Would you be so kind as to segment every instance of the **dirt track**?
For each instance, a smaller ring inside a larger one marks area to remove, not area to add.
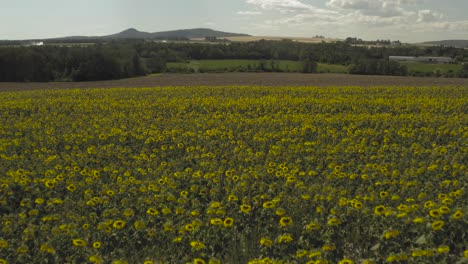
[[[464,86],[468,87],[468,79],[448,78],[427,78],[405,77],[379,76],[369,76],[338,74],[309,74],[287,73],[212,73],[208,74],[167,74],[152,76],[108,81],[86,82],[66,82],[44,83],[0,83],[0,91],[43,89],[84,88],[132,87],[180,86],[212,86],[235,85],[285,86],[319,86],[323,87],[330,86]]]

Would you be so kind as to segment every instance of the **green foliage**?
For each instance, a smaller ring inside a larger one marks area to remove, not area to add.
[[[79,81],[89,81],[113,79],[144,75],[146,72],[146,67],[134,47],[121,44],[117,45],[110,44],[106,45],[99,45],[84,47],[58,47],[54,46],[34,47],[24,47],[4,48],[0,49],[0,81],[37,81],[41,82],[50,81],[62,81],[66,80]]]
[[[464,78],[468,78],[468,63],[465,63],[460,71],[458,72],[457,77]]]
[[[407,75],[407,67],[404,65],[400,65],[398,62],[386,60],[365,60],[350,66],[349,71],[352,74],[380,75],[390,75],[403,76]]]
[[[306,60],[302,61],[302,73],[313,73],[317,72],[317,63],[315,61],[311,60]]]
[[[446,76],[454,72],[459,72],[461,68],[461,65],[455,64],[435,64],[416,62],[400,62],[401,65],[405,65],[408,69],[408,75],[417,76],[434,76],[438,74],[440,76]]]
[[[390,55],[413,56],[446,56],[459,59],[468,57],[468,50],[451,48],[437,47],[420,48],[411,46],[370,48],[353,46],[345,42],[312,44],[289,41],[262,41],[242,43],[238,42],[210,44],[177,42],[169,43],[124,40],[92,44],[69,43],[36,47],[13,47],[9,46],[0,48],[0,81],[43,81],[98,80],[122,78],[143,75],[147,73],[174,72],[262,71],[283,72],[347,72],[346,67],[350,65],[353,72],[365,74],[377,74],[406,75],[405,67],[398,67],[394,62],[384,62]],[[446,72],[443,67],[435,73],[445,76],[465,75],[455,65]],[[218,61],[212,64],[189,65],[189,67],[172,67],[169,63],[184,63],[188,61]],[[232,65],[223,65],[217,64],[229,60],[253,61],[253,63]],[[409,74],[433,75],[434,69],[419,73],[410,69]],[[326,65],[338,65],[333,68]],[[415,66],[407,64],[408,68]]]
[[[221,72],[226,71],[249,72],[256,72],[260,71],[260,60],[240,60],[231,59],[227,60],[192,60],[188,62],[168,62],[166,66],[166,72],[186,72],[190,71],[197,72]],[[264,61],[264,66],[268,71],[281,72],[301,72],[303,68],[302,62],[298,61],[276,60]],[[321,63],[317,63],[317,68],[316,72],[323,73],[348,73],[348,66]]]

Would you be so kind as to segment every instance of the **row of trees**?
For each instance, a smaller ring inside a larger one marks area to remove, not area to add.
[[[179,42],[159,42],[129,41],[112,42],[105,44],[99,43],[94,45],[78,46],[55,46],[49,45],[38,47],[0,47],[0,81],[87,81],[124,78],[166,71],[166,62],[176,62],[207,59],[247,59],[271,61],[287,60],[301,61],[303,66],[302,72],[316,72],[317,62],[332,64],[349,65],[351,73],[366,74],[407,75],[407,69],[387,60],[389,55],[412,56],[447,56],[462,61],[468,57],[468,50],[445,47],[431,47],[423,48],[410,46],[370,48],[353,46],[345,42],[310,44],[294,42],[289,40],[279,41],[263,41],[242,43],[202,44]]]
[[[20,82],[37,81],[41,82],[52,81],[90,81],[122,78],[143,75],[147,73],[145,64],[132,46],[122,45],[99,45],[94,46],[82,47],[61,47],[55,46],[33,47],[18,47],[0,48],[0,81],[11,81]]]
[[[363,60],[349,67],[349,74],[357,74],[380,75],[387,75],[400,76],[404,76],[408,75],[408,68],[404,65],[400,65],[397,61],[383,60]]]
[[[157,53],[162,51],[163,54],[168,61],[194,60],[209,59],[227,59],[286,60],[301,61],[305,59],[312,59],[317,62],[333,64],[349,65],[367,59],[385,59],[391,56],[442,56],[456,58],[461,61],[468,57],[468,50],[449,47],[427,47],[423,48],[415,46],[369,47],[354,46],[345,42],[327,43],[324,42],[316,44],[294,42],[290,40],[276,41],[262,41],[244,43],[238,42],[214,44],[172,43],[164,43],[144,42],[136,44],[138,50],[145,58],[147,53]]]

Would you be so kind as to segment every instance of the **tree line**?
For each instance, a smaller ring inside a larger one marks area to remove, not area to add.
[[[36,81],[40,82],[53,81],[89,81],[115,79],[142,75],[146,74],[145,66],[140,57],[133,46],[123,45],[98,45],[83,47],[64,47],[52,46],[30,47],[16,47],[0,48],[0,81],[10,81],[21,82]]]
[[[442,56],[451,57],[458,61],[463,61],[468,58],[468,50],[446,47],[427,47],[423,48],[411,46],[367,48],[354,46],[345,42],[311,44],[294,42],[289,40],[277,41],[262,41],[242,43],[238,42],[213,44],[204,43],[137,41],[113,41],[109,43],[98,43],[90,45],[73,45],[67,46],[51,45],[28,47],[15,47],[9,46],[0,48],[0,81],[88,81],[114,79],[138,76],[166,71],[166,63],[208,59],[212,60],[223,59],[240,59],[276,61],[281,60],[301,61],[303,65],[302,72],[315,72],[317,68],[317,62],[349,66],[351,74],[408,75],[406,68],[395,62],[388,61],[388,56]],[[468,70],[465,66],[463,71],[454,75],[461,77],[468,75]]]

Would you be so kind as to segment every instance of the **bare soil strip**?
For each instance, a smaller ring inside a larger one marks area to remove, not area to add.
[[[133,87],[137,88],[144,87],[175,86],[219,86],[236,85],[275,86],[317,86],[321,87],[336,86],[362,86],[366,87],[373,86],[464,86],[468,87],[468,79],[450,78],[429,78],[407,77],[381,76],[371,76],[340,74],[311,74],[289,73],[209,73],[205,74],[166,74],[117,80],[89,82],[62,82],[40,83],[0,83],[0,91],[10,91],[44,89],[94,88],[127,87]]]

